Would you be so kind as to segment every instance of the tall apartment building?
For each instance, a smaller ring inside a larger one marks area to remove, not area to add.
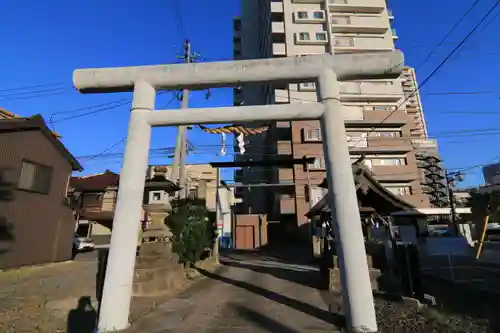
[[[234,59],[252,59],[278,57],[291,57],[327,53],[380,52],[395,50],[394,41],[398,38],[391,24],[393,17],[384,0],[242,0],[242,15],[234,20]],[[421,185],[422,175],[417,165],[416,150],[434,144],[428,139],[419,96],[415,95],[396,111],[396,107],[417,87],[414,69],[406,68],[400,78],[340,82],[340,92],[352,161],[364,155],[366,164],[373,172],[376,177],[387,189],[420,208],[430,205]],[[236,171],[236,179],[242,181],[264,181],[268,183],[292,183],[287,186],[248,189],[239,193],[244,203],[240,210],[247,212],[266,212],[274,219],[296,221],[299,226],[306,222],[304,214],[323,194],[323,190],[316,186],[325,178],[325,167],[318,121],[297,121],[293,122],[274,122],[264,136],[247,137],[246,154],[239,159],[251,158],[256,159],[268,156],[316,157],[316,162],[307,167],[297,166],[292,168],[241,170]],[[235,105],[279,104],[284,103],[307,103],[316,100],[315,82],[304,82],[299,84],[250,86],[236,87],[235,92]],[[311,192],[307,187],[308,177],[312,185]]]

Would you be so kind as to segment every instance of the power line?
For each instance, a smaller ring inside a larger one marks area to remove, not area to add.
[[[499,17],[500,13],[500,11],[498,11],[492,19],[485,25],[481,31],[482,32],[486,31],[493,22]]]
[[[434,55],[437,50],[456,29],[470,13],[478,4],[481,0],[476,0],[460,18],[453,26],[443,38],[431,51],[427,56],[417,67],[419,68],[426,64],[430,58]]]
[[[0,93],[14,91],[29,89],[45,87],[61,85],[65,84],[65,82],[55,82],[57,83],[52,83],[33,85],[23,86],[19,87],[3,89],[0,89]]]
[[[66,94],[66,92],[60,91],[59,92],[47,93],[43,94],[39,94],[23,96],[14,97],[6,98],[0,98],[0,101],[4,101],[21,100],[39,98],[44,97],[48,97],[53,96]],[[1,94],[0,97],[2,97]]]
[[[51,124],[59,123],[59,122],[71,120],[83,117],[90,115],[117,108],[118,107],[126,105],[132,102],[130,101],[132,100],[128,100],[121,103],[112,106],[106,107],[101,108],[97,110],[91,111],[81,114],[73,116],[70,116],[53,121],[51,121]]]
[[[7,97],[29,95],[29,94],[40,93],[48,92],[61,91],[67,88],[49,88],[47,89],[30,90],[26,91],[18,91],[5,94],[4,92],[0,92],[0,97]]]
[[[184,28],[184,24],[182,14],[180,1],[178,0],[171,0],[171,2],[175,16],[176,24],[182,39],[186,39],[185,31]]]
[[[476,31],[492,12],[500,5],[500,1],[497,1],[490,9],[480,20],[476,25],[461,41],[441,62],[427,77],[427,78],[423,80],[422,84],[418,86],[415,90],[396,107],[396,109],[389,113],[389,115],[384,118],[380,123],[381,124],[391,117],[394,113],[411,98],[433,78],[438,72],[450,59],[467,41]],[[372,131],[376,130],[373,126]]]
[[[223,146],[220,144],[215,144],[211,145],[208,144],[204,145],[193,145],[192,154],[195,155],[218,155],[219,151]],[[372,148],[395,147],[394,141],[409,141],[417,139],[418,141],[418,137],[392,137],[385,140],[394,140],[393,142],[385,144],[377,143],[375,138],[374,143],[373,141],[368,143]],[[77,156],[78,159],[88,159],[98,157],[102,157],[119,158],[123,156],[124,152],[112,153],[107,154],[106,152],[93,155]],[[464,133],[464,135],[457,134],[440,137],[442,139],[458,137],[485,136],[483,135],[500,135],[500,131],[493,133]],[[274,152],[257,152],[253,151],[251,155],[262,156],[276,156],[281,154]],[[166,147],[164,148],[153,149],[149,151],[153,153],[158,152],[170,152],[169,149],[173,149],[175,147]],[[227,156],[242,155],[237,151],[226,151]],[[268,145],[251,145],[247,148],[268,148]],[[463,144],[469,142],[470,140],[465,141],[457,141],[445,142],[448,143],[458,143]],[[366,147],[362,146],[355,146],[350,149],[359,149],[370,148],[370,146]],[[227,144],[225,148],[236,148],[238,145]],[[397,153],[391,152],[387,152],[386,155],[398,155]],[[304,144],[301,142],[289,143],[292,144]],[[353,154],[362,153],[354,150]],[[316,156],[323,156],[319,152]],[[381,153],[372,153],[376,155]],[[364,153],[369,155],[371,153]],[[415,150],[414,148],[409,151]]]
[[[114,109],[118,107],[126,105],[131,103],[131,98],[127,98],[126,99],[118,100],[113,102],[105,103],[101,105],[111,105],[109,106],[103,107],[96,110],[91,111],[76,115],[58,119],[50,122],[52,124],[58,123],[64,121],[71,120],[83,117],[94,114],[100,113],[105,111]],[[66,112],[59,112],[55,114],[71,113],[80,110],[91,109],[96,107],[99,105],[93,105],[95,106],[86,107]],[[169,91],[160,91],[155,95],[161,95],[166,93]],[[52,119],[53,113],[50,118]]]
[[[99,153],[89,157],[86,161],[87,162],[104,155],[109,151],[125,141],[128,138],[125,136],[116,142]],[[167,106],[175,100],[175,96],[171,98],[171,100],[165,105]],[[161,93],[163,93],[161,92],[159,93],[157,93],[157,95]]]
[[[107,106],[118,103],[126,101],[130,101],[130,98],[125,98],[123,99],[117,100],[115,101],[98,104],[79,108],[61,111],[51,113],[51,116],[62,114],[72,113],[80,111],[89,110],[94,109],[100,107]]]

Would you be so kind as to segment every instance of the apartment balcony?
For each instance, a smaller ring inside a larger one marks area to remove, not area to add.
[[[281,168],[279,169],[278,170],[278,176],[279,182],[284,183],[288,182],[292,182],[294,178],[293,173],[293,169],[291,168]]]
[[[353,82],[341,82],[340,89],[341,99],[344,101],[364,101],[368,100],[373,101],[386,101],[397,102],[403,97],[400,81],[398,80],[388,80],[386,81]]]
[[[351,152],[354,153],[406,153],[413,150],[413,148],[409,141],[398,138],[389,138],[367,137],[354,137],[348,140],[348,144]]]
[[[284,43],[273,43],[273,56],[286,56],[286,44]]]
[[[283,34],[285,33],[285,29],[284,22],[272,22],[271,28],[271,32],[274,34],[276,33]]]
[[[293,214],[296,212],[295,205],[295,199],[293,198],[280,198],[280,213],[283,214]]]
[[[321,4],[325,1],[323,0],[291,0],[292,3],[297,3],[314,4]]]
[[[363,110],[363,117],[362,121],[366,124],[375,124],[373,125],[379,124],[383,121],[384,124],[389,125],[398,126],[402,126],[408,123],[409,118],[405,111],[397,110],[399,111],[369,111]]]
[[[331,12],[348,12],[371,13],[382,13],[386,7],[386,0],[329,0],[329,6]]]
[[[397,36],[397,32],[395,28],[393,28],[391,29],[392,33],[392,37],[394,41],[395,40],[399,39],[398,34]]]
[[[411,141],[413,145],[420,149],[436,149],[438,148],[437,143],[438,142],[434,139],[412,139]]]
[[[277,154],[280,155],[291,155],[292,153],[292,146],[291,141],[277,141]]]
[[[383,35],[375,37],[356,37],[338,36],[338,35],[333,37],[332,45],[336,53],[348,53],[366,51],[394,51],[394,45],[393,40],[389,38],[385,38]]]
[[[290,128],[290,122],[288,121],[277,121],[276,123],[276,127],[279,128]]]
[[[281,1],[272,1],[270,2],[271,12],[274,13],[283,13],[284,11],[283,6],[283,2]]]
[[[382,17],[378,17],[360,16],[353,15],[349,16],[332,16],[330,20],[331,30],[334,33],[363,33],[384,34],[390,27],[387,20]]]
[[[392,20],[390,21],[394,20],[394,16],[392,10],[390,9],[388,9],[387,12],[389,20]]]
[[[290,101],[289,94],[288,90],[282,89],[275,89],[274,94],[274,103],[277,104],[289,103]]]
[[[394,166],[383,166],[377,165],[370,168],[373,173],[375,177],[378,181],[405,182],[409,182],[420,178],[419,171],[413,166],[408,165]]]

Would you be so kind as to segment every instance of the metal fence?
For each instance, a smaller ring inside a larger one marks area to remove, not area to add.
[[[465,284],[473,288],[496,293],[500,293],[500,262],[496,262],[483,260],[476,260],[473,255],[449,253],[450,252],[440,253],[434,253],[430,256],[421,250],[420,255],[421,272],[425,276],[430,276],[446,280],[453,284]]]

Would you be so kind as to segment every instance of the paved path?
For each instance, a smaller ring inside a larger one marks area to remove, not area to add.
[[[177,332],[190,333],[269,332],[290,333],[309,332],[335,332],[335,317],[329,313],[327,307],[316,288],[319,276],[317,269],[299,262],[294,264],[288,261],[284,263],[282,258],[271,255],[232,254],[223,258],[224,268],[217,274],[203,272],[208,278],[200,282],[190,291],[170,300],[155,311],[137,321],[127,332],[134,333],[144,332],[157,333]]]

